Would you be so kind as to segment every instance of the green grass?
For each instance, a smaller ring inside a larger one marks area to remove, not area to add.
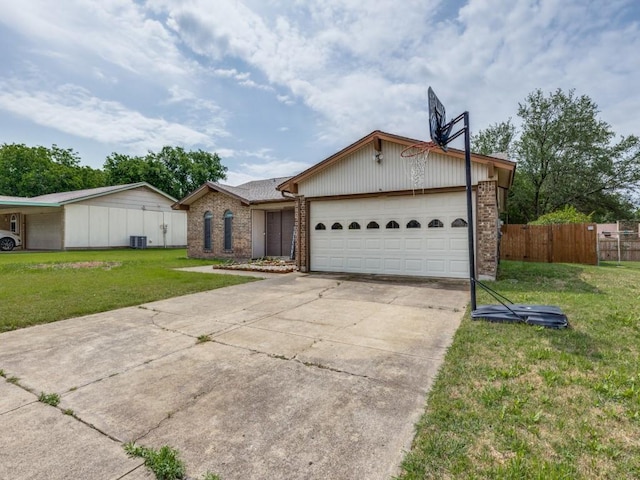
[[[220,275],[177,271],[176,268],[213,264],[211,260],[187,259],[185,249],[124,250],[74,251],[47,253],[19,252],[0,254],[0,332],[143,303],[247,282],[252,278],[230,275]]]
[[[519,324],[498,324],[471,320],[467,311],[429,396],[425,414],[418,425],[413,447],[404,459],[402,479],[450,478],[469,479],[541,479],[640,478],[640,263],[605,263],[599,267],[558,264],[503,262],[498,281],[489,285],[518,303],[551,304],[560,306],[568,316],[572,328],[565,330],[551,330]],[[483,292],[478,293],[478,304],[497,303]]]

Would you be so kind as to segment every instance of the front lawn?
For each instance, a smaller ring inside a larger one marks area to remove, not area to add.
[[[124,250],[74,251],[47,253],[15,252],[0,255],[0,332],[63,319],[157,300],[252,281],[247,277],[176,271],[175,268],[205,265],[212,265],[212,261],[187,259],[185,249]]]
[[[519,303],[551,304],[560,306],[568,316],[572,328],[565,330],[551,330],[519,324],[496,324],[471,320],[467,311],[429,397],[425,413],[418,426],[413,448],[404,458],[402,479],[447,478],[472,479],[545,479],[640,478],[640,263],[605,263],[599,267],[558,264],[502,262],[499,281],[488,285]],[[497,303],[479,291],[478,304]]]

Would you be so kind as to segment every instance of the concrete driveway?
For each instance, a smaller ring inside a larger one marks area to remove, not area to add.
[[[466,288],[428,283],[405,284],[358,281],[329,276],[290,274],[260,281],[0,334],[0,368],[8,381],[0,381],[0,479],[153,479],[139,460],[126,457],[121,443],[134,440],[141,445],[157,447],[167,444],[179,450],[190,478],[199,478],[209,470],[225,479],[386,479],[398,472],[398,467],[413,438],[414,426],[424,408],[425,397],[462,317],[467,300]],[[57,408],[36,401],[40,392],[60,394],[62,400]],[[196,343],[201,335],[208,335],[212,341]]]

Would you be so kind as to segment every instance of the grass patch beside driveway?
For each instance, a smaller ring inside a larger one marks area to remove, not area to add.
[[[0,255],[0,332],[12,330],[29,326],[163,299],[253,281],[248,277],[195,273],[174,270],[178,268],[213,264],[211,260],[187,259],[185,249],[148,249],[138,250],[70,251],[50,253],[21,252]]]
[[[499,281],[490,285],[517,303],[551,304],[561,306],[568,316],[571,328],[566,330],[550,330],[518,324],[496,324],[470,320],[468,312],[457,333],[429,397],[425,413],[418,426],[413,447],[404,460],[402,479],[445,478],[528,478],[563,479],[596,478],[640,478],[640,263],[605,263],[600,267],[553,264],[502,262]],[[497,302],[480,292],[478,304]]]

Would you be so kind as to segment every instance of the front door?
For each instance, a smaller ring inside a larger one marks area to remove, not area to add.
[[[266,245],[266,256],[282,256],[282,238],[281,223],[282,225],[281,211],[275,211],[273,212],[267,212],[267,230],[266,234],[267,238]]]
[[[284,210],[280,211],[267,212],[266,250],[266,256],[290,256],[294,226],[294,210]]]

